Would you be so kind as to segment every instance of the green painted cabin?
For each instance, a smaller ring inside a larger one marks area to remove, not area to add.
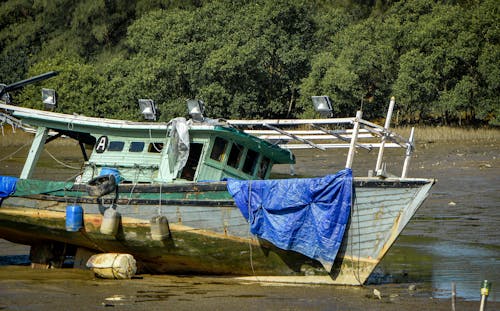
[[[99,175],[102,169],[108,167],[118,169],[124,183],[173,182],[218,181],[228,177],[242,179],[265,179],[269,177],[273,164],[295,163],[295,159],[292,153],[288,150],[283,149],[233,128],[219,125],[211,126],[195,126],[189,126],[189,154],[186,164],[183,168],[176,169],[177,157],[171,135],[154,131],[138,131],[122,133],[118,132],[104,136],[100,133],[90,133],[96,141],[93,151],[85,165],[81,181],[86,182]]]

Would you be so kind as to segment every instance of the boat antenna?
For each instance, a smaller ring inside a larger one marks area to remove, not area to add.
[[[46,73],[23,80],[10,84],[11,85],[0,84],[0,98],[2,98],[7,92],[16,90],[21,88],[29,84],[30,84],[45,80],[55,76],[60,72],[55,71],[51,71]]]

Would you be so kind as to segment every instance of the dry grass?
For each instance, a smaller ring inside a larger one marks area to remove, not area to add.
[[[417,142],[451,141],[493,141],[500,140],[500,129],[490,128],[473,128],[441,127],[434,127],[427,126],[423,127],[415,127],[415,138]],[[410,131],[410,127],[400,127],[393,130],[405,137],[409,137]]]

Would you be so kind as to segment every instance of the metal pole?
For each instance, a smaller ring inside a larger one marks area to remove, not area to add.
[[[451,295],[452,299],[452,311],[456,311],[455,307],[456,301],[456,286],[455,282],[453,282],[451,283],[452,287],[452,291]]]
[[[403,166],[401,178],[406,178],[407,176],[409,166],[411,158],[412,152],[413,154],[414,136],[414,127],[412,127],[410,134],[409,141],[409,145],[408,145],[406,150],[406,154]]]
[[[395,104],[395,96],[391,97],[390,103],[385,122],[384,128],[387,130],[389,129],[392,115],[394,106]],[[382,139],[380,148],[375,169],[376,173],[379,169],[380,171],[384,151],[385,143],[385,135]]]
[[[480,311],[482,311],[486,310],[486,306],[487,298],[489,294],[489,291],[491,287],[491,282],[487,281],[489,280],[484,280],[481,287],[481,298]]]
[[[359,120],[362,118],[362,111],[357,111],[355,121],[354,119],[354,124],[353,131],[351,139],[350,144],[348,155],[346,163],[346,168],[351,168],[352,166],[357,139],[360,126]]]

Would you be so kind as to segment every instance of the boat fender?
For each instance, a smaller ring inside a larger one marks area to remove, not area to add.
[[[98,176],[90,180],[87,184],[87,191],[90,196],[100,197],[105,195],[111,193],[116,190],[116,177],[112,174],[106,175]]]
[[[106,209],[103,216],[100,228],[100,232],[103,234],[109,235],[116,236],[116,235],[118,231],[121,216],[115,209],[110,207],[111,208]]]
[[[93,271],[95,275],[102,278],[111,279],[129,279],[133,277],[137,271],[136,261],[133,256],[129,254],[115,253],[104,253],[100,254],[96,254],[91,256],[87,262],[86,266]]]
[[[150,221],[151,229],[150,227],[151,232],[151,236],[152,240],[161,241],[165,240],[170,237],[170,233],[168,221],[166,217],[164,216],[154,216]]]
[[[79,205],[74,204],[76,205],[68,205],[66,208],[66,231],[73,232],[79,231],[83,226],[83,208]]]

